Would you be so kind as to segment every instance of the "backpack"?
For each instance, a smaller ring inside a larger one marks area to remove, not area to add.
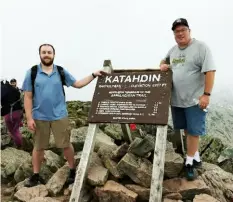
[[[34,86],[35,84],[35,78],[36,80],[38,66],[37,65],[33,65],[35,66],[31,67],[31,76],[32,92],[33,97],[35,92]],[[65,75],[63,67],[59,66],[56,66],[58,70],[62,84],[63,91],[64,97],[65,95],[64,85],[66,85],[65,79]]]
[[[22,102],[22,98],[20,95],[19,97],[16,101],[15,99],[12,103],[9,103],[12,98],[15,98],[19,96],[15,95],[21,92],[20,91],[14,87],[13,87],[7,82],[5,83],[1,82],[1,116],[3,116],[9,113],[11,118],[11,121],[13,121],[12,116],[13,110],[15,105],[19,102],[23,110]],[[19,105],[15,107],[17,107],[17,109],[20,109]],[[9,97],[10,96],[12,97]]]

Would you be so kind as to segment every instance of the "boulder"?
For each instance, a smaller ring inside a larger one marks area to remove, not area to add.
[[[123,140],[123,136],[124,138],[123,133],[121,127],[121,125],[119,124],[109,124],[104,128],[104,132],[109,136],[115,140]]]
[[[142,139],[140,138],[135,138],[134,140],[131,144],[129,148],[128,152],[130,152],[136,155],[136,156],[143,157],[147,157],[149,152],[153,151],[155,146],[155,137],[151,136],[152,135],[148,135]]]
[[[37,186],[29,188],[25,187],[24,187],[17,191],[14,195],[15,198],[21,201],[26,202],[27,202],[34,198],[39,197],[46,197],[48,195],[48,191],[44,185],[39,185]]]
[[[222,202],[227,202],[233,199],[233,174],[229,173],[225,171],[219,167],[215,165],[207,163],[203,163],[202,169],[200,171],[199,169],[200,175],[200,177],[206,184],[210,189],[210,195]]]
[[[26,161],[24,162],[19,166],[14,174],[14,178],[17,183],[22,181],[30,177],[33,173],[33,169],[31,159],[30,161]],[[53,174],[48,166],[43,163],[41,167],[40,175],[42,179],[46,182],[51,178]]]
[[[83,148],[86,138],[87,133],[88,131],[88,127],[81,127],[77,129],[72,129],[71,132],[71,136],[70,140],[74,147],[75,151],[81,151]],[[104,146],[109,147],[113,146],[114,147],[116,148],[117,147],[114,142],[115,141],[99,129],[97,129],[97,131],[95,143],[94,151],[98,151],[100,147]]]
[[[54,196],[58,195],[61,191],[68,177],[69,173],[69,169],[68,165],[64,165],[62,168],[58,169],[56,173],[50,178],[46,185],[46,187],[49,192],[52,196]]]
[[[1,151],[1,177],[4,178],[8,178],[8,176],[13,175],[18,168],[23,162],[27,161],[31,161],[31,157],[30,154],[24,151],[9,147]]]
[[[60,202],[60,200],[57,200],[53,198],[49,197],[36,197],[32,199],[28,202]]]
[[[102,166],[95,165],[97,166],[90,167],[88,171],[87,178],[88,183],[93,186],[100,186],[104,185],[108,178],[109,171],[105,168]]]
[[[52,172],[56,172],[63,164],[64,166],[64,163],[61,158],[61,157],[56,154],[53,152],[49,150],[46,150],[44,155],[45,161],[45,165],[47,165],[50,169]]]
[[[137,198],[140,202],[140,200],[145,201],[149,201],[150,193],[150,189],[148,188],[143,187],[138,185],[130,184],[124,186],[126,187],[126,188],[138,194],[138,198]]]
[[[209,195],[205,194],[199,194],[201,195],[196,195],[193,201],[194,202],[220,202],[220,201]]]
[[[147,159],[138,157],[133,154],[129,153],[127,153],[121,160],[118,164],[117,167],[117,169],[123,173],[128,176],[136,183],[145,187],[149,188],[151,184],[152,168],[152,163],[148,160]]]
[[[211,194],[210,189],[203,180],[198,179],[193,181],[187,181],[186,179],[180,178],[172,178],[174,179],[165,180],[163,183],[163,195],[166,195],[172,193],[179,193],[182,195],[182,199],[187,200],[193,200],[194,196],[200,194]]]
[[[107,181],[107,183],[102,187],[96,187],[95,190],[95,194],[96,194],[99,201],[104,202],[136,202],[137,196],[138,196],[135,192],[131,191],[122,185],[116,182],[112,181]]]

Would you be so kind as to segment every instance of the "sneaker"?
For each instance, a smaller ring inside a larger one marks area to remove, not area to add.
[[[69,185],[73,184],[75,180],[76,171],[72,169],[72,171],[71,169],[66,183],[68,185]]]
[[[192,181],[196,178],[194,170],[194,166],[189,164],[185,165],[184,169],[185,167],[185,175],[188,181]]]
[[[26,181],[24,186],[27,187],[33,187],[41,184],[45,184],[43,179],[38,175],[33,174],[29,179],[30,180]]]
[[[199,162],[194,159],[193,162],[193,167],[196,168],[201,168],[202,166],[202,161]]]
[[[199,168],[203,167],[202,166],[202,161],[199,162],[194,159],[193,162],[193,167],[198,169]],[[186,158],[184,158],[184,165],[185,167],[186,159]]]

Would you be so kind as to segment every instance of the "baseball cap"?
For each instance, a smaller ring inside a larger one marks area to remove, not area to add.
[[[187,20],[184,18],[179,18],[175,20],[172,25],[172,31],[173,29],[173,32],[178,25],[183,25],[187,27],[189,27]]]
[[[16,78],[15,80],[14,78],[10,80],[10,83],[15,82],[16,82]]]

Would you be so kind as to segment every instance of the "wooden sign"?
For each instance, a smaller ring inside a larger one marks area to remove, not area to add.
[[[98,79],[92,102],[88,120],[91,123],[127,123],[150,124],[155,124],[166,125],[168,121],[168,117],[170,100],[172,83],[172,71],[162,72],[159,70],[118,70],[111,74]]]

